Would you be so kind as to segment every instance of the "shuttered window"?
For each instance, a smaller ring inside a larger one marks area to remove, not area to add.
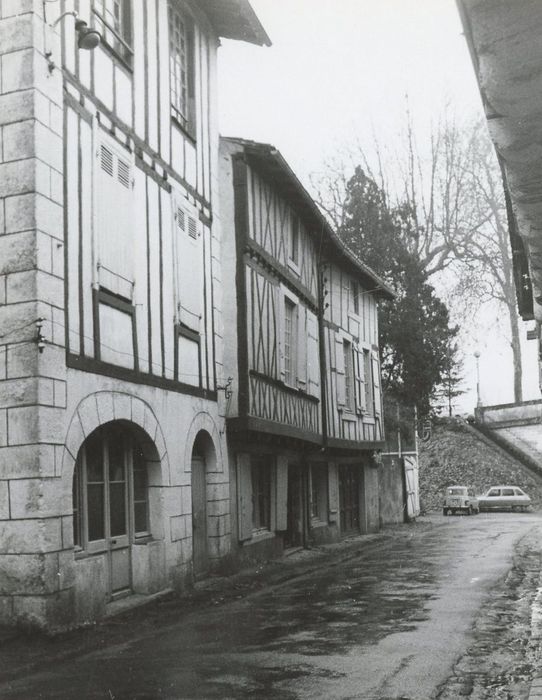
[[[373,395],[374,412],[376,416],[380,416],[382,413],[382,403],[380,377],[380,365],[379,356],[377,351],[372,351],[371,363],[372,365]]]
[[[308,379],[307,389],[308,393],[314,396],[319,396],[320,376],[319,344],[317,318],[310,310],[307,310],[307,381]]]
[[[373,385],[371,352],[368,350],[363,350],[363,360],[365,383],[365,403],[366,409],[369,414],[373,415],[374,411],[374,398]]]
[[[355,348],[353,353],[354,371],[354,383],[355,389],[354,393],[356,412],[361,413],[366,412],[365,376],[365,372],[363,354],[363,350]]]
[[[286,384],[293,385],[296,379],[296,351],[297,329],[297,312],[296,305],[289,299],[285,297],[284,306],[284,342],[283,346],[284,360],[284,381]]]
[[[97,155],[96,180],[96,210],[98,278],[100,286],[119,296],[131,300],[133,295],[134,275],[134,203],[133,190],[134,168],[133,155],[112,140],[104,136],[99,144]]]
[[[354,380],[353,361],[352,346],[350,342],[345,340],[343,343],[344,367],[344,385],[345,389],[344,394],[344,400],[345,408],[350,411],[354,411]]]
[[[177,319],[177,323],[196,332],[202,333],[201,322],[203,314],[204,258],[202,228],[195,210],[188,209],[186,204],[177,201],[174,206],[174,255]]]

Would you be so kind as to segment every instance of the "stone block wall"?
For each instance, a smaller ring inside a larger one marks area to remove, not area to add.
[[[72,596],[72,581],[63,573],[67,542],[63,518],[72,506],[62,493],[60,475],[66,403],[66,373],[64,359],[64,263],[62,111],[62,83],[60,71],[50,71],[46,51],[58,48],[58,37],[45,26],[42,15],[43,3],[37,0],[2,0],[0,6],[0,517],[0,619],[40,622],[58,606],[67,611],[66,601]],[[38,318],[43,318],[43,333],[47,342],[47,353],[40,354],[36,340]],[[61,626],[63,615],[54,613]]]

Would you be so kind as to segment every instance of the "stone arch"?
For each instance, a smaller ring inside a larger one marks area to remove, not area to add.
[[[62,458],[62,480],[65,487],[71,487],[75,462],[81,446],[87,437],[99,426],[114,421],[120,421],[134,425],[145,434],[153,446],[152,451],[146,439],[141,442],[147,444],[148,452],[146,456],[151,461],[160,463],[152,471],[155,479],[159,478],[161,485],[168,485],[170,481],[169,459],[162,429],[151,407],[140,398],[124,392],[110,391],[100,391],[89,395],[82,399],[75,410],[68,428]]]
[[[224,465],[222,455],[222,449],[219,431],[213,418],[207,412],[201,412],[195,415],[187,432],[185,446],[183,461],[185,471],[190,471],[191,460],[194,446],[199,433],[206,433],[214,449],[214,457],[209,456],[214,460],[213,471],[220,472],[224,472]]]

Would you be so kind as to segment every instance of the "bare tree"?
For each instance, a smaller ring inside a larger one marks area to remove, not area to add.
[[[348,183],[356,167],[362,167],[366,174],[383,190],[390,206],[402,219],[400,229],[410,252],[419,260],[424,277],[432,283],[446,279],[446,287],[455,286],[452,296],[454,316],[467,323],[474,313],[495,303],[506,312],[510,333],[514,378],[514,397],[516,402],[522,401],[522,361],[514,282],[502,181],[494,152],[483,125],[458,126],[449,116],[434,126],[426,141],[420,143],[407,106],[404,130],[398,146],[384,146],[375,138],[370,153],[358,144],[346,155],[327,165],[325,173],[313,178],[312,182],[318,203],[339,232],[345,225],[345,208],[348,203]]]
[[[469,314],[487,304],[496,302],[499,312],[504,311],[508,320],[510,336],[509,340],[513,358],[514,402],[522,402],[522,359],[520,339],[520,325],[517,309],[512,259],[502,179],[494,150],[486,131],[486,127],[480,123],[473,126],[470,133],[464,136],[468,158],[465,164],[466,182],[468,186],[463,210],[464,224],[468,233],[461,248],[456,249],[458,282],[456,294],[469,308]]]
[[[407,248],[419,261],[426,280],[453,265],[458,252],[462,252],[468,232],[462,218],[463,201],[467,193],[467,177],[465,165],[468,154],[461,131],[452,120],[443,120],[434,128],[427,141],[420,147],[410,113],[407,107],[403,135],[397,148],[384,147],[375,137],[370,153],[358,144],[347,154],[327,163],[323,172],[314,176],[311,180],[318,204],[339,232],[344,224],[344,214],[348,199],[348,182],[356,167],[361,167],[385,194],[390,206],[401,218]]]

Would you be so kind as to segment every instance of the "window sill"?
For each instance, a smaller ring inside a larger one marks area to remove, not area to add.
[[[195,147],[197,140],[195,133],[195,129],[188,127],[183,126],[181,122],[173,115],[171,115],[171,123],[187,138],[191,141]]]
[[[129,75],[133,75],[133,64],[132,57],[128,60],[121,55],[114,47],[102,40],[100,45],[113,60],[123,68],[124,68]]]
[[[357,416],[352,410],[348,409],[344,409],[342,412],[342,419],[351,422],[357,422],[358,418]]]
[[[322,520],[318,517],[312,517],[310,525],[311,529],[318,529],[322,528],[327,527],[328,523],[327,522]]]
[[[251,539],[246,541],[245,544],[255,544],[275,537],[275,535],[272,531],[265,529],[258,529],[253,531]]]

